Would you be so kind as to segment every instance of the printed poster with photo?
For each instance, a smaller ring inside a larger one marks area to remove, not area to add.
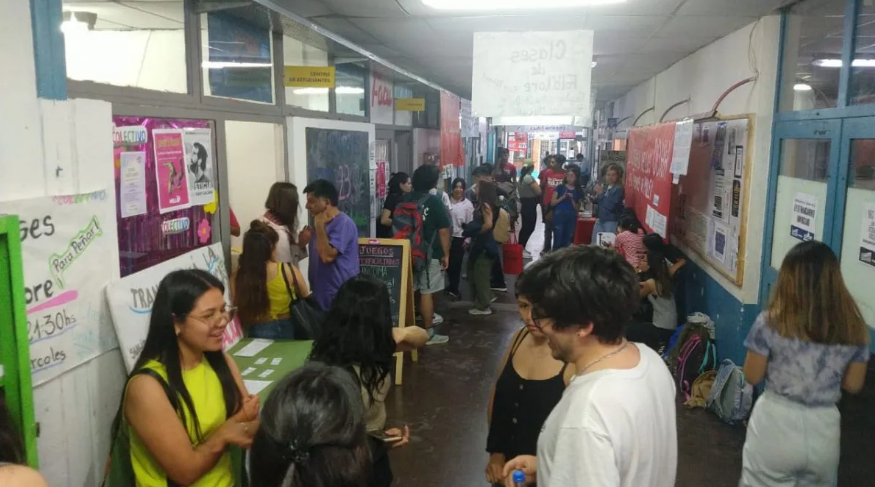
[[[212,152],[212,129],[186,129],[183,133],[183,141],[185,149],[189,199],[192,206],[200,206],[213,203],[215,199],[214,183],[215,179],[214,166],[214,160]]]
[[[870,203],[863,206],[862,211],[861,236],[860,241],[860,252],[859,261],[875,267],[875,204]]]
[[[122,219],[145,214],[148,210],[146,200],[146,172],[145,168],[146,152],[142,151],[135,152],[122,152],[119,157],[120,165],[119,204]]]
[[[153,141],[155,157],[155,164],[159,210],[162,214],[191,207],[186,165],[186,155],[184,150],[182,130],[172,129],[163,129],[161,130],[153,130]]]

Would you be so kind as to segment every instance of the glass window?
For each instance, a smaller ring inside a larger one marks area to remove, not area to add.
[[[284,66],[329,66],[327,51],[319,49],[288,36],[283,35],[283,48]],[[311,110],[325,112],[329,112],[329,88],[317,88],[285,87],[285,104]]]
[[[781,97],[781,111],[795,111],[837,107],[841,64],[845,0],[809,0],[795,5],[789,9],[786,19],[783,59],[783,83]]]
[[[367,112],[366,103],[367,99],[366,94],[366,85],[369,72],[367,68],[356,63],[336,64],[336,112],[344,114],[366,116]]]
[[[875,279],[875,139],[851,139],[851,146],[849,174],[845,205],[841,259],[842,274],[851,293],[856,301],[867,324],[871,327],[875,327],[875,296],[870,287]]]
[[[782,261],[790,249],[801,240],[799,236],[812,229],[816,240],[822,240],[824,227],[827,192],[827,171],[830,155],[831,141],[827,139],[782,139],[781,144],[781,168],[778,180],[771,257],[771,268],[779,269]],[[815,208],[814,218],[802,225],[794,221],[794,207],[798,204],[809,204]]]
[[[70,0],[64,0],[62,29],[65,39],[65,55],[68,79],[176,93],[188,92],[185,46],[184,9],[182,0],[134,3],[98,2],[83,3]]]
[[[204,92],[207,96],[230,98],[268,104],[274,103],[274,87],[272,55],[272,37],[268,28],[224,12],[213,12],[202,15],[202,61]]]
[[[849,103],[853,105],[858,104],[868,104],[875,103],[875,6],[870,2],[864,2],[860,7],[860,13],[858,17],[855,38],[855,54],[851,69],[850,82],[850,96]]]

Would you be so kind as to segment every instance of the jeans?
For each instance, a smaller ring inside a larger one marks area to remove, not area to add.
[[[461,272],[465,253],[464,246],[465,238],[459,237],[452,237],[449,259],[449,266],[447,270],[448,278],[448,282],[447,291],[455,294],[460,295],[459,285],[461,276]]]
[[[597,238],[599,233],[617,233],[618,221],[605,221],[598,219],[595,224],[593,230],[592,239],[591,244],[597,244],[598,242]]]
[[[519,238],[519,242],[523,247],[524,250],[536,226],[537,214],[538,198],[523,198],[521,201],[521,214],[522,224]]]
[[[293,324],[289,318],[284,318],[277,320],[255,324],[248,328],[246,332],[247,338],[277,339],[294,340],[294,328]]]
[[[554,214],[554,244],[553,249],[555,250],[570,246],[572,245],[576,228],[578,217],[577,212],[560,212]]]
[[[489,308],[493,296],[490,287],[490,271],[495,261],[487,256],[482,254],[472,258],[469,257],[468,266],[468,277],[473,295],[474,307],[480,310],[484,310]]]
[[[743,457],[740,487],[833,487],[837,485],[837,475],[840,453],[840,414],[838,408],[832,405],[819,407],[807,406],[766,390],[754,406],[748,425],[746,439],[743,449]]]

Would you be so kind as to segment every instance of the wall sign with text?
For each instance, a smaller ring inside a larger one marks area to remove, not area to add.
[[[283,72],[284,86],[289,87],[305,87],[328,88],[334,88],[336,76],[335,67],[331,66],[322,67],[308,66],[285,66]]]

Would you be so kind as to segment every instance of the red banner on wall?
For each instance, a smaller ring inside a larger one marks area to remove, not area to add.
[[[440,164],[441,168],[447,165],[459,167],[464,166],[464,158],[461,140],[460,117],[460,99],[452,95],[445,92],[441,92],[440,108],[441,112],[441,143]]]
[[[671,206],[672,178],[670,167],[673,151],[675,122],[632,129],[628,133],[626,179],[625,190],[626,206],[634,208],[637,216],[648,232],[658,233],[665,238],[668,233]]]

